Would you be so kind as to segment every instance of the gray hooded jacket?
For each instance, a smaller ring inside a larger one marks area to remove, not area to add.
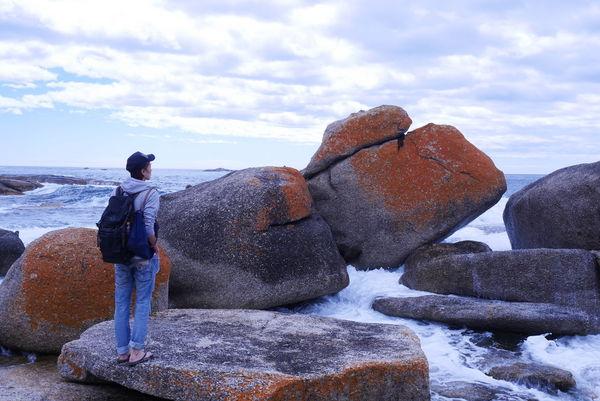
[[[124,191],[130,194],[141,192],[136,197],[134,201],[134,209],[139,211],[146,198],[146,202],[143,210],[145,223],[146,232],[148,236],[155,235],[154,226],[159,207],[159,194],[155,187],[153,187],[146,181],[140,180],[130,177],[129,177],[120,185]],[[113,193],[113,196],[116,192],[116,187]]]

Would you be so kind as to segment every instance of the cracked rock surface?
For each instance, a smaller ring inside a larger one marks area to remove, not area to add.
[[[399,266],[412,251],[425,244],[442,240],[477,217],[498,201],[507,188],[503,173],[497,169],[491,159],[473,145],[455,128],[450,126],[430,124],[399,136],[394,136],[390,127],[403,127],[401,115],[392,105],[353,115],[335,123],[335,146],[329,145],[332,136],[325,132],[322,148],[328,148],[328,154],[335,153],[336,149],[346,149],[352,145],[353,152],[340,151],[337,157],[329,156],[330,164],[315,166],[315,156],[304,172],[317,209],[331,227],[337,245],[346,262],[360,269]],[[382,129],[379,141],[374,143],[372,132]],[[357,142],[360,132],[366,133],[364,143]],[[345,137],[350,144],[343,145]]]
[[[104,322],[89,329],[79,339],[64,345],[58,364],[61,375],[67,379],[81,381],[104,379],[149,394],[173,400],[269,400],[273,401],[400,400],[430,400],[428,364],[416,335],[404,326],[380,324],[368,324],[314,316],[250,310],[190,310],[165,310],[149,320],[149,348],[156,357],[132,368],[114,363],[113,328],[112,322]]]

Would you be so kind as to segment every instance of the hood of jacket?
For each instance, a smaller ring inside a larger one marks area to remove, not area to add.
[[[148,181],[139,180],[132,177],[128,177],[127,179],[122,182],[121,186],[126,193],[132,194],[152,188],[148,182]]]

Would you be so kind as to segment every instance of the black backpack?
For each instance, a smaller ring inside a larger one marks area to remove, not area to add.
[[[128,239],[135,212],[134,207],[134,200],[137,195],[145,190],[132,194],[125,193],[119,185],[114,196],[110,196],[109,203],[102,215],[100,221],[96,224],[98,228],[97,239],[97,245],[100,249],[104,261],[110,263],[128,264],[134,255],[132,251],[128,249]]]

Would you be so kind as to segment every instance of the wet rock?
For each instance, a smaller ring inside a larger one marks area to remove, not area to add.
[[[478,253],[485,252],[492,252],[491,248],[486,244],[478,241],[461,241],[454,243],[438,243],[425,245],[412,252],[405,262],[405,266],[410,265],[409,269],[422,262],[427,262],[438,257],[460,254]]]
[[[182,191],[162,196],[158,218],[161,229],[161,242],[175,266],[171,275],[170,299],[173,308],[266,308],[298,302],[337,292],[349,284],[346,266],[336,247],[329,227],[315,210],[311,210],[312,202],[305,180],[297,170],[286,167],[262,167],[235,171],[213,181],[205,182]]]
[[[21,194],[26,191],[32,190],[38,188],[43,186],[36,182],[32,182],[24,180],[18,179],[3,178],[0,175],[0,194],[5,195],[14,195]]]
[[[5,185],[1,182],[0,183],[0,195],[21,195],[22,193],[23,192],[14,189]]]
[[[301,172],[308,179],[338,161],[355,153],[360,149],[394,139],[402,141],[412,122],[406,111],[396,106],[384,105],[369,110],[355,113],[344,119],[329,124],[324,132],[321,145],[306,168]]]
[[[498,380],[503,380],[525,385],[528,387],[534,387],[553,392],[559,390],[565,392],[576,386],[575,380],[570,372],[553,366],[531,363],[518,362],[513,364],[493,367],[488,373],[488,375]]]
[[[528,185],[510,197],[503,214],[504,220],[513,249],[530,248],[570,248],[594,250],[600,249],[600,236],[597,231],[600,226],[600,162],[567,167],[556,171]]]
[[[20,195],[24,192],[39,188],[43,186],[41,183],[47,183],[85,185],[118,185],[119,183],[112,181],[101,180],[63,176],[53,175],[0,175],[0,195]]]
[[[113,318],[114,310],[114,265],[102,262],[100,251],[96,248],[96,230],[81,228],[68,228],[48,233],[29,245],[21,257],[13,264],[0,286],[0,344],[12,348],[36,352],[59,353],[63,344],[76,338],[87,328],[99,322]],[[156,280],[156,285],[153,296],[153,310],[163,310],[168,306],[168,280],[170,268],[169,260],[162,250],[159,254],[161,261],[161,267]]]
[[[396,267],[403,263],[407,256],[422,245],[442,240],[474,219],[498,201],[506,189],[504,174],[497,169],[490,158],[466,140],[458,130],[450,126],[429,124],[405,135],[403,140],[389,139],[377,144],[365,145],[350,155],[333,163],[313,176],[308,175],[309,188],[317,209],[330,226],[339,249],[346,262],[360,269],[383,267]],[[352,117],[337,123],[341,134],[345,123],[352,126],[351,132],[377,131],[378,125],[371,126],[371,120],[365,119],[359,126]]]
[[[510,389],[479,382],[452,381],[444,383],[436,383],[431,386],[432,393],[436,394],[440,396],[452,399],[459,399],[467,401],[538,401],[534,398],[523,394],[517,394]]]
[[[305,315],[249,310],[166,310],[150,320],[149,331],[152,340],[148,348],[158,356],[133,368],[114,364],[111,338],[113,327],[111,322],[105,322],[88,329],[79,339],[64,345],[58,364],[61,375],[70,380],[86,380],[89,374],[146,393],[174,400],[230,400],[234,399],[279,400],[416,400],[429,400],[428,365],[415,334],[404,326],[377,324],[369,324]]]
[[[4,276],[10,267],[19,257],[23,253],[25,246],[19,237],[18,232],[16,232],[0,229],[0,276]]]
[[[595,317],[576,308],[566,307],[545,303],[510,302],[453,296],[428,295],[417,297],[399,298],[389,297],[376,299],[373,303],[373,309],[390,316],[442,322],[452,326],[465,327],[481,330],[515,332],[530,335],[549,333],[560,335],[580,335],[596,333],[600,333],[600,321]]]
[[[62,379],[58,373],[55,356],[41,356],[33,363],[29,363],[0,368],[0,401],[133,401],[157,401],[161,399],[111,384],[99,384],[93,385],[68,382]]]
[[[415,265],[405,265],[405,272],[399,282],[414,289],[442,294],[451,294],[518,302],[550,303],[578,308],[596,313],[600,310],[600,272],[593,254],[584,250],[562,249],[527,249],[519,250],[443,256]]]

